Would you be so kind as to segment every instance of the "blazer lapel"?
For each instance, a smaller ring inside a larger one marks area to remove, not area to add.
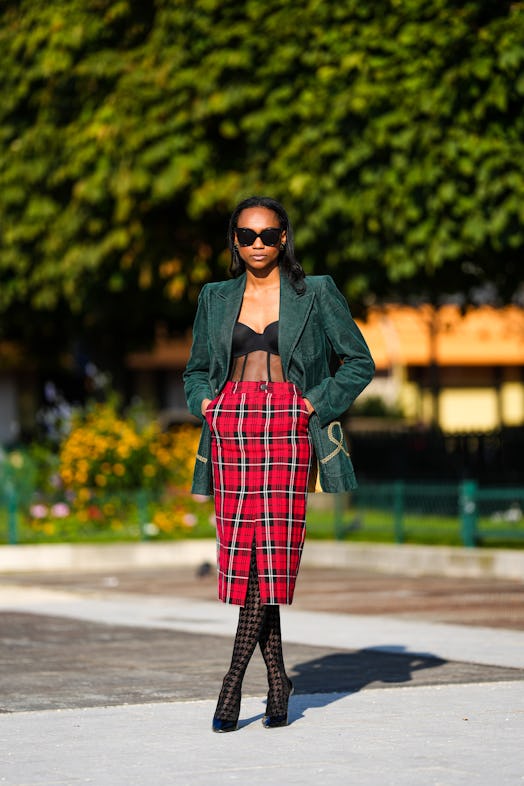
[[[234,326],[240,310],[245,288],[246,278],[244,273],[237,278],[225,282],[223,286],[218,289],[210,304],[210,311],[209,320],[211,341],[215,351],[216,357],[224,361],[224,371],[226,375],[230,366],[232,341]]]
[[[291,284],[286,275],[281,273],[280,280],[280,302],[279,325],[279,350],[283,366],[284,378],[288,378],[289,366],[293,352],[298,341],[314,301],[314,292],[310,289],[301,294],[297,293]]]

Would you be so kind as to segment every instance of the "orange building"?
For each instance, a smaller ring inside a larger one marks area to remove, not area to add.
[[[469,309],[464,315],[456,305],[441,306],[438,310],[426,304],[418,308],[393,304],[371,309],[366,321],[357,321],[369,345],[377,367],[376,377],[363,395],[381,397],[388,403],[400,406],[408,421],[428,424],[435,423],[445,431],[490,431],[501,426],[514,426],[524,424],[524,310],[513,305],[498,309],[487,306]],[[135,393],[149,400],[156,400],[164,410],[166,418],[181,419],[186,413],[181,378],[191,344],[190,332],[184,339],[173,340],[159,332],[153,351],[130,354],[127,361],[133,373]]]
[[[391,404],[399,404],[408,419],[424,423],[436,423],[445,431],[489,431],[502,426],[516,426],[524,423],[524,309],[512,305],[498,309],[487,306],[469,309],[464,315],[456,305],[446,305],[436,309],[426,304],[418,308],[398,305],[388,305],[370,310],[367,321],[359,324],[368,342],[377,367],[377,376],[363,395],[379,395]]]

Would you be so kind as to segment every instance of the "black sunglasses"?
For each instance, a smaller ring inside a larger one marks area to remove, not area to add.
[[[281,228],[267,228],[258,233],[251,229],[247,228],[242,228],[236,227],[236,233],[239,245],[245,247],[252,246],[259,236],[264,246],[268,246],[273,247],[278,245],[280,241],[282,232]]]

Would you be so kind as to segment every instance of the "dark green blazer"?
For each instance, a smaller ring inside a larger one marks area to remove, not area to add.
[[[318,463],[319,477],[322,490],[330,492],[349,490],[356,487],[355,475],[339,419],[374,376],[374,364],[366,343],[351,315],[347,303],[330,276],[308,276],[305,280],[305,292],[297,293],[286,276],[281,275],[278,345],[285,379],[296,384],[315,409],[309,420],[310,434]],[[197,313],[193,328],[193,342],[190,357],[183,376],[189,410],[204,423],[196,461],[192,492],[202,494],[212,494],[211,455],[211,437],[208,425],[201,413],[201,404],[204,398],[214,399],[224,387],[230,371],[233,329],[241,307],[246,281],[246,274],[234,279],[205,285],[200,293]],[[334,352],[341,362],[333,376],[330,372],[330,361]]]

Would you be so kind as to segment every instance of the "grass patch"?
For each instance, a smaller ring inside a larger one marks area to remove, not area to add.
[[[91,519],[84,514],[38,520],[20,512],[17,517],[17,542],[21,544],[62,543],[93,543],[134,542],[141,540],[177,540],[191,538],[215,538],[214,511],[212,500],[198,502],[186,499],[183,508],[168,505],[157,509],[151,505],[146,516],[136,507],[127,507],[125,515]],[[314,540],[342,540],[346,542],[403,543],[457,546],[463,545],[459,517],[436,515],[404,514],[401,532],[395,533],[393,512],[370,508],[346,509],[337,521],[333,509],[316,509],[311,506],[307,518],[307,538]],[[524,548],[524,520],[510,524],[506,522],[494,522],[490,517],[482,517],[478,524],[478,545],[514,548]],[[5,509],[0,511],[0,543],[8,543],[8,518]]]
[[[347,511],[337,522],[333,511],[310,510],[308,513],[307,526],[308,537],[315,539],[335,539],[350,542],[404,543],[434,545],[462,546],[461,523],[459,517],[417,514],[404,514],[400,531],[396,534],[393,512],[368,508]],[[524,548],[524,519],[510,526],[505,522],[494,522],[488,517],[481,517],[478,522],[477,531],[477,545],[513,548]]]

